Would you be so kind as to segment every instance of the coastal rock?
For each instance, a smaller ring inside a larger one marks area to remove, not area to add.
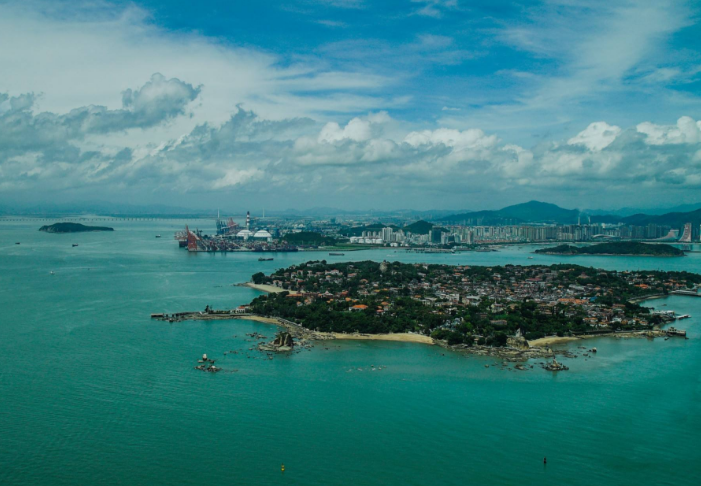
[[[291,351],[295,345],[293,337],[289,332],[281,331],[272,342],[265,344],[260,344],[258,347],[259,350],[264,351],[282,352]]]
[[[523,336],[517,335],[518,336],[507,337],[507,346],[512,348],[521,349],[528,349],[531,347],[527,341]]]

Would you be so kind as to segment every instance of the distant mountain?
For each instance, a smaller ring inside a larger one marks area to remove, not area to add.
[[[570,223],[576,223],[580,212],[575,209],[570,210],[562,208],[554,204],[540,202],[535,200],[525,203],[511,206],[504,208],[500,211],[503,215],[531,222],[536,221],[551,221],[565,224]]]
[[[533,200],[526,203],[519,204],[506,207],[500,210],[492,211],[478,211],[452,215],[440,219],[439,221],[457,223],[471,221],[475,224],[479,221],[483,224],[501,224],[510,222],[516,224],[523,222],[551,222],[565,224],[576,223],[580,214],[579,210],[573,209],[565,209],[553,204]]]
[[[627,224],[644,225],[651,224],[666,225],[680,227],[689,222],[695,225],[701,224],[701,209],[689,212],[673,212],[661,215],[649,215],[639,214],[623,218],[623,222]]]
[[[406,220],[409,219],[435,219],[460,212],[464,212],[465,210],[419,210],[406,209],[386,210],[371,209],[369,210],[346,210],[328,207],[316,207],[303,210],[297,209],[273,210],[266,210],[266,215],[271,216],[290,218],[297,217],[315,217],[320,218],[324,217],[363,218],[376,218]]]
[[[417,234],[424,235],[429,233],[429,231],[435,226],[431,223],[422,220],[416,222],[406,226],[402,229],[405,233],[410,232],[413,234]]]
[[[701,208],[701,203],[697,203],[695,204],[686,204],[663,208],[639,208],[625,207],[614,210],[590,209],[583,210],[582,213],[593,216],[610,215],[625,217],[639,214],[652,215],[661,215],[676,212],[691,212]]]

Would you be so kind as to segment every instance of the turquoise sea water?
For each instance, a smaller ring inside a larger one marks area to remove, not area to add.
[[[600,351],[594,359],[568,359],[569,372],[554,374],[538,369],[518,373],[483,367],[495,359],[460,356],[436,347],[398,343],[333,343],[274,360],[246,350],[254,344],[244,334],[256,331],[272,337],[275,327],[247,321],[164,323],[149,320],[149,313],[235,306],[250,301],[258,292],[231,284],[247,280],[251,274],[310,259],[345,260],[382,259],[463,264],[548,263],[563,261],[613,269],[684,269],[701,273],[701,253],[682,258],[560,257],[529,254],[531,247],[505,249],[497,253],[433,255],[374,250],[331,257],[324,253],[278,254],[273,262],[258,262],[255,254],[187,254],[170,238],[180,222],[114,222],[115,233],[56,235],[37,232],[40,222],[0,222],[0,484],[17,485],[225,485],[235,484],[344,485],[429,484],[554,485],[696,484],[701,470],[701,326],[701,298],[675,297],[647,303],[693,315],[680,326],[688,330],[690,340],[621,340],[602,338],[585,342]],[[228,371],[213,375],[192,370],[205,351]],[[370,372],[371,364],[387,368]]]

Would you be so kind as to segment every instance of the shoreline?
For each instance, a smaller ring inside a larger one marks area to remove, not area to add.
[[[548,359],[557,355],[571,357],[572,353],[569,349],[554,349],[550,346],[603,337],[628,338],[654,338],[668,336],[667,332],[663,330],[654,330],[615,332],[577,336],[550,336],[527,342],[527,347],[496,347],[482,346],[448,345],[446,341],[435,340],[428,336],[411,333],[370,334],[354,333],[349,334],[328,332],[318,332],[307,329],[294,322],[281,318],[247,314],[230,314],[226,313],[218,314],[188,313],[177,317],[177,321],[190,320],[246,320],[273,325],[286,330],[289,334],[300,342],[311,341],[345,340],[352,341],[376,341],[399,342],[429,345],[437,345],[452,351],[481,356],[488,356],[511,362],[523,362],[533,359]],[[166,320],[159,316],[154,318]]]
[[[565,336],[561,337],[555,336],[550,336],[534,340],[528,342],[531,347],[546,347],[555,344],[560,344],[591,339],[595,338],[610,337],[637,338],[635,337],[661,337],[667,335],[666,331],[662,330],[641,330],[639,331],[632,331],[612,332],[597,334],[593,334],[577,336]]]
[[[236,284],[236,286],[240,286],[252,288],[252,289],[267,293],[279,293],[289,291],[272,285],[262,284],[256,284],[252,282],[246,282],[244,283]]]
[[[293,323],[280,318],[246,314],[195,314],[188,316],[185,320],[248,320],[263,323],[270,324],[287,329],[294,337],[303,339],[316,340],[363,340],[386,341],[417,343],[431,345],[435,344],[434,340],[428,336],[410,333],[368,334],[354,333],[350,334],[327,332],[319,332],[310,330]]]
[[[275,325],[286,329],[306,339],[319,340],[365,340],[388,341],[418,343],[432,345],[434,344],[434,340],[430,337],[417,334],[407,333],[375,334],[364,334],[358,333],[348,334],[328,332],[321,332],[313,331],[279,318],[254,315],[234,315],[230,318],[242,320],[248,320]]]

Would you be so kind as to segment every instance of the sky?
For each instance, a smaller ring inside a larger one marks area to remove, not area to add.
[[[517,2],[497,0],[302,0],[272,1],[204,0],[198,1],[0,0],[0,204],[21,206],[102,201],[140,205],[161,204],[197,209],[291,208],[334,207],[344,209],[491,209],[535,199],[573,208],[661,207],[701,202],[701,1],[558,0]]]

